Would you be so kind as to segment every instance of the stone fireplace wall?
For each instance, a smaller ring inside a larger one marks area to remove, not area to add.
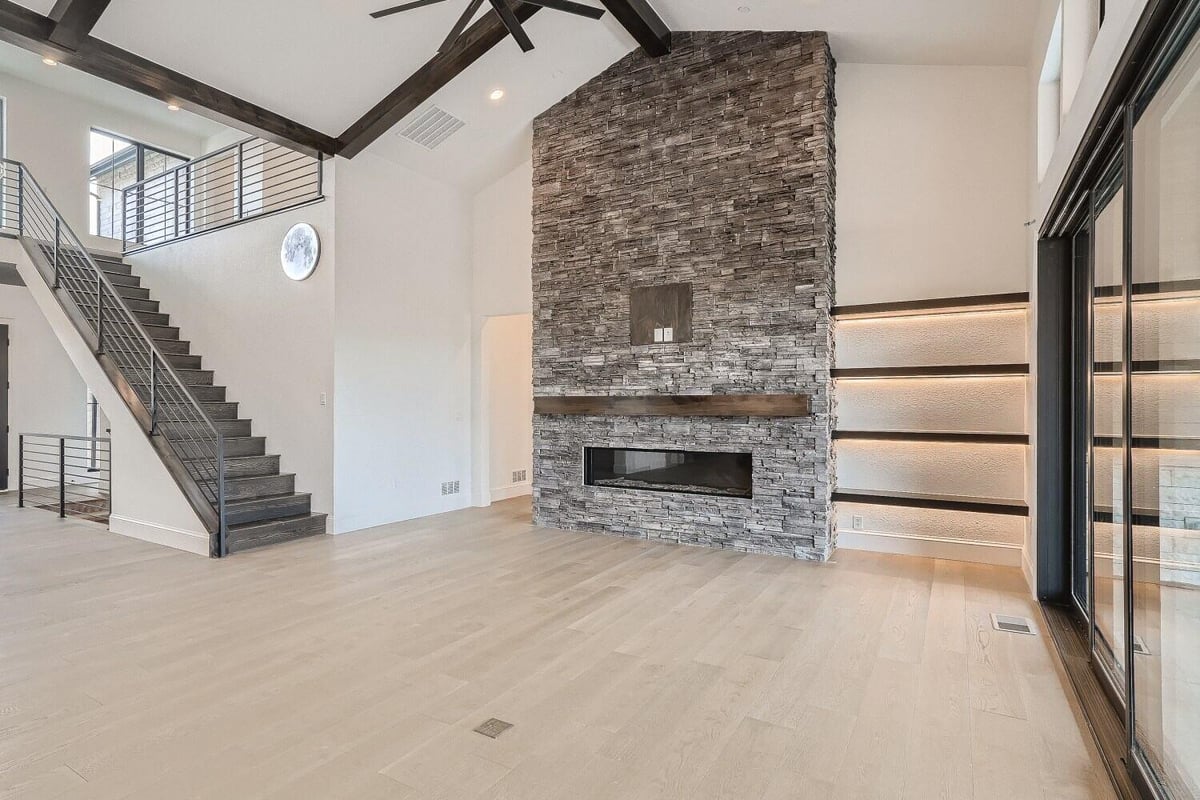
[[[834,65],[824,33],[700,32],[674,34],[674,53],[655,60],[636,50],[535,120],[533,142],[533,203],[534,387],[536,396],[592,395],[808,393],[814,413],[808,418],[712,418],[537,415],[534,422],[534,517],[539,525],[821,559],[832,553],[830,368],[832,361],[831,301],[834,277]],[[650,492],[583,485],[582,452],[585,446],[752,452],[755,496],[751,499]],[[634,346],[630,341],[630,287],[690,283],[693,289],[692,341]]]

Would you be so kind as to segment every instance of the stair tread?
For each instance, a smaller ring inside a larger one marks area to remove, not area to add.
[[[277,458],[281,456],[278,454],[261,454],[257,455],[231,456],[225,456],[225,461],[260,459]],[[211,459],[201,458],[185,458],[184,461],[205,461]],[[227,442],[233,439],[252,439],[257,437],[226,437]]]
[[[232,524],[228,526],[228,531],[243,531],[258,528],[265,528],[302,520],[311,519],[322,519],[327,518],[327,514],[320,512],[312,512],[310,513],[286,516],[264,521]]]
[[[236,500],[230,500],[226,502],[227,507],[238,507],[245,506],[288,498],[311,498],[311,493],[303,492],[293,492],[259,496],[259,497]]]
[[[285,473],[281,472],[268,475],[256,476],[239,476],[226,478],[226,483],[257,481],[268,479],[294,478],[296,473]],[[263,458],[261,456],[249,458]]]

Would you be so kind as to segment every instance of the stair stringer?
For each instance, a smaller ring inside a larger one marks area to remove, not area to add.
[[[33,297],[76,369],[97,398],[111,424],[111,510],[109,528],[112,532],[207,556],[211,553],[213,520],[203,520],[200,513],[205,510],[216,520],[210,505],[198,510],[183,486],[193,481],[161,435],[150,437],[136,411],[148,419],[144,407],[118,368],[106,356],[94,354],[93,347],[44,278],[30,253],[16,242],[6,241],[4,246]]]

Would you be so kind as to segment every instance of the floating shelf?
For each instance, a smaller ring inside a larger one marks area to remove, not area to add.
[[[1200,438],[1184,437],[1145,437],[1133,436],[1132,441],[1133,449],[1152,450],[1200,450]],[[1094,440],[1094,447],[1103,448],[1120,448],[1124,446],[1121,437],[1108,436],[1096,436]]]
[[[1170,360],[1145,360],[1132,362],[1133,374],[1184,374],[1200,372],[1200,359],[1174,359]],[[1118,362],[1096,362],[1093,366],[1093,374],[1116,375],[1121,374],[1122,363]]]
[[[1151,527],[1160,527],[1161,516],[1156,510],[1133,508],[1133,524],[1138,526]],[[1111,524],[1114,523],[1114,515],[1111,507],[1098,506],[1093,509],[1093,521]]]
[[[984,498],[956,495],[942,495],[858,489],[840,489],[833,492],[833,502],[840,502],[914,508],[934,509],[1014,516],[1028,517],[1028,506],[1024,501],[994,498]]]
[[[885,431],[835,430],[832,435],[833,440],[899,441],[951,443],[998,444],[1028,445],[1029,441],[1029,434],[1019,433],[972,432],[940,431]]]
[[[1200,279],[1186,279],[1182,280],[1138,283],[1133,284],[1133,296],[1146,298],[1146,296],[1200,293]],[[1122,293],[1122,287],[1117,285],[1096,286],[1092,293],[1095,298],[1119,298]]]
[[[844,379],[865,378],[914,378],[937,377],[989,377],[1023,375],[1029,375],[1029,364],[993,364],[989,365],[945,365],[849,368],[835,368],[831,370],[831,377]]]
[[[881,318],[918,315],[933,313],[956,313],[1021,309],[1027,305],[1030,298],[1028,292],[940,298],[921,300],[838,306],[834,306],[831,312],[833,317],[840,319],[853,319]]]

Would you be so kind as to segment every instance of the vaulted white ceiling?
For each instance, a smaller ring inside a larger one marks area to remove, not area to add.
[[[462,10],[467,0],[452,0],[374,21],[368,13],[396,3],[390,0],[113,0],[92,35],[336,137],[429,59]],[[828,30],[838,60],[864,63],[1025,65],[1039,0],[650,0],[673,30]],[[426,173],[467,185],[481,185],[513,165],[532,118],[634,48],[634,41],[609,14],[598,22],[543,9],[525,25],[538,49],[524,55],[511,39],[501,43],[431,100],[468,124],[432,153],[388,133],[369,151]],[[22,4],[45,15],[55,0],[21,0]],[[492,102],[487,95],[499,86],[507,92],[501,103]]]

